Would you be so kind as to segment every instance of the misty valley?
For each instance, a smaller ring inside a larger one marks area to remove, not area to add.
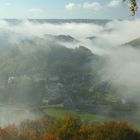
[[[132,129],[127,123],[118,121],[126,121],[130,123],[134,129],[140,129],[140,125],[139,121],[140,115],[140,105],[139,101],[140,97],[140,80],[139,76],[140,66],[140,30],[135,30],[140,24],[140,20],[138,19],[132,21],[126,20],[41,20],[5,20],[0,20],[0,125],[2,133],[2,140],[37,140],[36,138],[43,140],[69,140],[67,138],[71,137],[71,140],[92,140],[92,138],[88,139],[88,135],[91,136],[92,131],[100,135],[106,133],[103,129],[113,127],[113,132],[118,128],[124,130],[134,133],[133,138],[136,134],[134,140],[138,140],[140,137],[137,137],[138,132]],[[107,121],[117,121],[113,122],[102,124]],[[49,134],[46,134],[46,129]],[[96,134],[94,137],[96,139]]]

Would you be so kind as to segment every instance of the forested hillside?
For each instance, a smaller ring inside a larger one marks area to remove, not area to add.
[[[93,88],[94,83],[98,84],[99,80],[98,73],[102,65],[102,60],[97,56],[93,54],[90,50],[85,47],[81,46],[74,49],[70,49],[65,47],[58,44],[45,44],[43,39],[37,39],[34,43],[30,40],[24,40],[17,46],[7,50],[5,53],[1,53],[0,60],[0,76],[1,82],[0,80],[1,99],[2,101],[9,100],[6,102],[12,103],[21,102],[25,102],[31,105],[33,105],[38,102],[40,105],[43,99],[47,99],[50,104],[55,104],[62,103],[71,106],[77,103],[83,102],[87,99],[91,97],[91,88]],[[11,97],[7,99],[7,94]],[[32,101],[31,101],[33,97],[35,99]],[[10,91],[10,95],[8,94]]]
[[[131,101],[127,101],[127,102],[116,94],[117,90],[110,82],[102,79],[101,77],[108,58],[104,56],[100,56],[92,53],[89,49],[83,46],[75,47],[74,49],[66,47],[54,42],[50,38],[49,41],[46,37],[44,38],[37,38],[21,40],[20,43],[11,48],[8,49],[0,54],[0,99],[1,103],[15,106],[18,105],[25,107],[27,106],[33,108],[39,109],[46,106],[59,106],[70,109],[74,110],[79,111],[91,112],[104,115],[119,116],[123,114],[127,114],[128,115],[135,112],[132,107],[136,108],[136,104]]]

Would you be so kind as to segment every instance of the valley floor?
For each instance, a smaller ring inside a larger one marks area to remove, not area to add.
[[[62,118],[67,115],[74,115],[79,116],[82,121],[82,122],[86,122],[98,124],[102,124],[100,123],[116,120],[116,121],[119,119],[111,117],[102,115],[94,114],[95,113],[82,112],[78,110],[74,110],[66,109],[62,107],[58,106],[59,107],[55,106],[57,107],[53,106],[55,107],[47,107],[44,109],[44,113],[49,116],[53,117]],[[139,122],[132,120],[134,121],[129,121],[130,124],[135,128],[139,130],[140,130],[140,126]],[[128,121],[126,120],[121,120],[124,121]]]

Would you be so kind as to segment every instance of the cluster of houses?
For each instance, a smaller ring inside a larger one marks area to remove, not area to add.
[[[35,84],[38,83],[46,83],[44,84],[46,91],[46,96],[44,97],[42,97],[42,103],[44,104],[48,104],[52,101],[54,101],[58,99],[59,98],[61,98],[62,94],[61,94],[62,92],[60,91],[64,90],[64,86],[60,81],[59,77],[57,76],[48,76],[47,78],[43,77],[36,77],[32,78],[32,80]],[[20,79],[20,77],[10,76],[9,75],[7,82],[9,84],[15,84],[19,82],[20,82],[21,77]],[[28,76],[23,76],[26,77]]]

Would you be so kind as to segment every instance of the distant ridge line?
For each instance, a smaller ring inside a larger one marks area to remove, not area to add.
[[[113,21],[110,19],[2,19],[0,20],[4,20],[10,23],[14,23],[12,24],[16,23],[14,24],[19,23],[23,21],[27,21],[25,20],[30,21],[36,23],[55,23],[53,24],[57,23],[55,24],[60,23],[90,23],[101,24],[105,24],[110,21]]]

